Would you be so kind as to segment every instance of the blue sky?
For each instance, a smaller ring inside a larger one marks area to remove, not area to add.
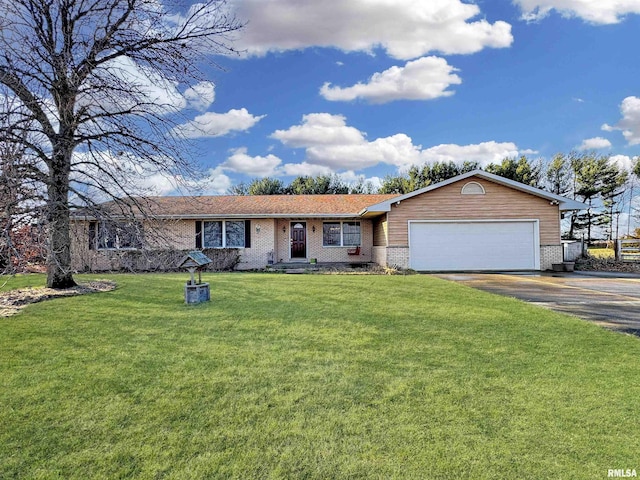
[[[555,153],[592,148],[627,167],[640,152],[640,68],[636,40],[640,27],[640,0],[479,0],[474,3],[457,0],[340,0],[318,2],[293,0],[232,0],[229,5],[247,25],[233,44],[246,52],[237,58],[221,57],[214,59],[226,70],[206,69],[207,81],[182,94],[190,100],[183,132],[196,143],[199,165],[208,172],[207,193],[224,194],[231,185],[271,175],[287,182],[298,175],[339,174],[348,182],[361,178],[375,182],[387,175],[404,171],[412,165],[438,160],[477,161],[483,166],[510,156],[550,159]]]

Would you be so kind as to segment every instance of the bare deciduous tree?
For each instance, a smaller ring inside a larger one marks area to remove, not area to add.
[[[8,135],[4,134],[0,138],[0,273],[13,273],[26,262],[25,251],[27,234],[37,222],[42,202],[37,188],[30,175],[33,167],[33,158],[26,155],[26,146],[5,140]],[[12,128],[16,111],[20,109],[20,103],[3,94],[0,87],[0,132],[10,132]],[[28,250],[33,250],[34,245],[29,245]]]
[[[75,205],[94,205],[96,199],[127,197],[136,185],[132,180],[146,174],[185,175],[190,166],[182,140],[174,128],[184,99],[177,90],[201,81],[201,62],[215,55],[233,53],[230,35],[242,26],[229,12],[225,0],[207,0],[197,3],[176,1],[171,7],[160,0],[0,0],[0,84],[6,88],[6,95],[19,102],[19,107],[3,114],[12,121],[0,133],[4,143],[20,148],[36,162],[31,162],[23,179],[37,182],[43,194],[48,232],[47,285],[54,288],[64,288],[74,285],[71,268],[70,210]],[[132,202],[126,202],[126,208],[131,209]]]

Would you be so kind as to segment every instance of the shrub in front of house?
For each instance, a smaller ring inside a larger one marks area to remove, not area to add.
[[[182,271],[178,266],[190,250],[168,249],[160,250],[117,250],[100,252],[106,259],[106,265],[102,263],[98,266],[89,262],[85,262],[84,271],[103,271],[107,270],[114,271],[141,272],[169,272]],[[241,259],[238,249],[228,248],[206,248],[201,251],[213,261],[203,270],[208,271],[233,271]]]

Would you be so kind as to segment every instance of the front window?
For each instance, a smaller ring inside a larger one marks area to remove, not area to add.
[[[323,246],[357,246],[361,245],[361,229],[360,222],[325,222],[323,225]]]
[[[224,246],[222,241],[223,237],[222,233],[223,227],[223,221],[208,221],[204,222],[203,237],[203,246],[207,248],[220,248]]]
[[[243,248],[245,245],[245,221],[225,221],[225,246],[229,248]]]
[[[340,223],[323,223],[323,246],[341,246],[341,232]]]
[[[135,223],[121,224],[110,222],[98,222],[97,233],[97,249],[126,249],[130,250],[142,248],[142,243],[143,233],[141,224]]]
[[[343,222],[343,246],[359,246],[361,243],[360,222]]]
[[[203,227],[203,247],[208,248],[245,248],[245,221],[228,221],[205,221]]]

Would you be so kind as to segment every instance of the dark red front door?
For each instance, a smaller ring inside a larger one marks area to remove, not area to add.
[[[291,258],[306,258],[306,223],[302,222],[291,223]]]

